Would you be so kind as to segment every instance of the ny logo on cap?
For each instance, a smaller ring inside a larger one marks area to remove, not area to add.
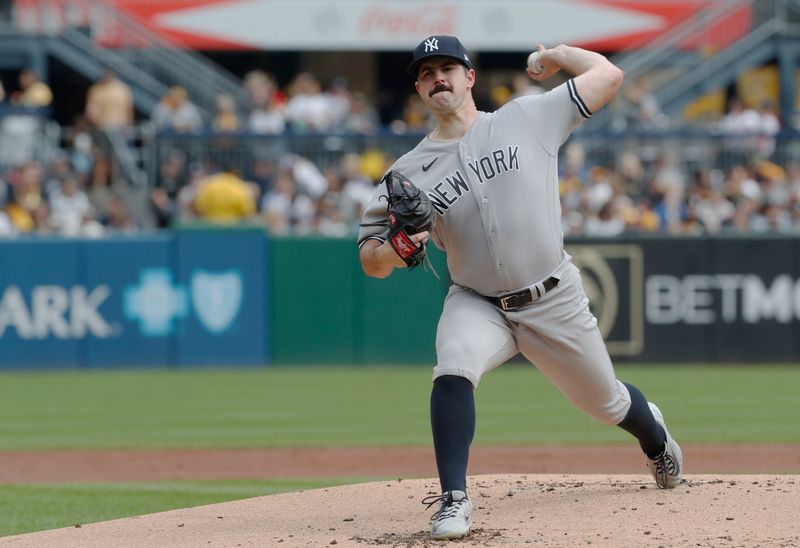
[[[426,53],[431,51],[438,50],[438,39],[434,37],[429,39],[425,41],[425,51]]]

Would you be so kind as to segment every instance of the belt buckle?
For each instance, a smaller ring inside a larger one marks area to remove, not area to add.
[[[501,297],[499,300],[502,310],[507,311],[511,310],[511,306],[509,304],[509,300],[513,298],[515,296],[513,295],[507,295],[509,296]]]

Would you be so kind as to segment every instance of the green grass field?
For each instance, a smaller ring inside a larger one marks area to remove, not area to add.
[[[306,446],[429,445],[428,406],[431,372],[426,368],[277,368],[258,370],[176,370],[0,373],[0,451],[26,450],[110,448],[226,448]],[[800,443],[799,366],[659,366],[617,367],[618,376],[637,385],[665,411],[672,432],[680,432],[681,442]],[[254,481],[0,485],[0,535],[58,527],[286,491],[359,481],[354,477],[304,482]],[[475,395],[479,412],[475,444],[600,443],[629,441],[627,433],[595,423],[570,406],[543,376],[530,366],[509,364],[486,376]]]
[[[337,485],[355,483],[360,480],[347,478],[324,480],[244,480],[145,482],[121,482],[9,485],[0,485],[0,536],[72,526],[125,517],[280,493]]]

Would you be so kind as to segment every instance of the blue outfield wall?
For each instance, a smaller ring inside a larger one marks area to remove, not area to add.
[[[101,240],[29,239],[1,242],[0,247],[0,368],[69,368],[222,365],[263,365],[269,354],[267,323],[268,299],[267,241],[261,230],[186,230],[149,236],[123,237]]]
[[[3,242],[0,254],[0,286],[2,293],[0,304],[0,363],[5,367],[74,367],[78,365],[84,352],[87,331],[96,330],[105,334],[111,327],[103,320],[98,320],[94,302],[106,300],[108,287],[88,288],[82,279],[87,267],[79,252],[82,246],[78,242],[34,240]]]
[[[361,272],[355,240],[322,238],[268,238],[261,229],[186,229],[160,234],[100,240],[26,239],[0,242],[0,369],[128,367],[259,366],[266,364],[435,364],[435,328],[449,284],[444,253],[431,249],[431,260],[442,279],[420,267],[412,272],[398,271],[386,280],[369,279]],[[565,246],[582,272],[584,286],[610,353],[616,362],[800,362],[800,237],[767,237],[570,239]]]

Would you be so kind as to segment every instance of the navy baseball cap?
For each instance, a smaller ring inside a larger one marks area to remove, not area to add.
[[[458,61],[468,69],[472,68],[467,51],[457,37],[445,35],[434,35],[425,39],[415,48],[413,61],[407,68],[408,73],[415,78],[418,76],[419,67],[425,59],[438,56],[450,57]]]

